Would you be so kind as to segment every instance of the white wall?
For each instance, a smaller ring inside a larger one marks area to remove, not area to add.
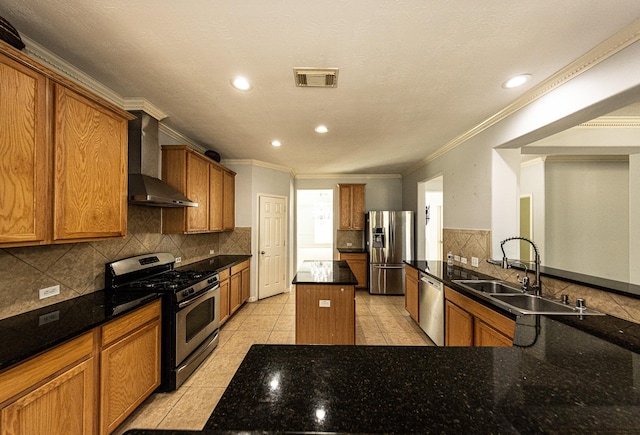
[[[640,284],[640,248],[640,193],[637,191],[640,186],[640,154],[637,154],[629,156],[629,251],[629,260],[630,282]]]
[[[253,255],[251,259],[251,297],[253,301],[257,298],[258,280],[258,244],[259,212],[258,195],[265,194],[286,197],[288,201],[288,207],[291,211],[293,200],[291,194],[292,175],[288,170],[275,168],[255,161],[239,161],[232,160],[221,162],[227,167],[236,172],[236,227],[252,227],[252,239],[251,243]],[[292,273],[293,249],[294,244],[291,238],[291,229],[292,223],[289,219],[287,223],[289,237],[287,253],[288,257],[287,272],[289,284],[293,277]]]
[[[555,162],[548,159],[545,164],[546,190],[546,260],[545,264],[556,268],[625,282],[629,281],[629,180],[628,163],[624,161],[565,161]]]
[[[546,263],[545,222],[545,190],[544,161],[539,158],[522,165],[520,175],[520,195],[531,195],[532,221],[532,237],[538,247],[542,265]]]

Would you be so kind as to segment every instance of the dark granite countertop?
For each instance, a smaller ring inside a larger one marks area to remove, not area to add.
[[[160,293],[142,294],[138,292],[120,292],[116,294],[102,290],[25,313],[0,320],[0,371],[74,338],[121,315],[161,297]],[[184,265],[179,268],[194,270],[211,270],[218,271],[233,266],[251,257],[251,255],[219,255],[205,260]]]
[[[347,248],[337,248],[338,252],[343,253],[367,253],[366,249],[365,249],[361,247],[358,248],[351,247]]]
[[[161,297],[159,293],[144,294],[138,293],[123,293],[115,294],[105,291],[98,291],[15,316],[0,320],[0,370],[6,369],[76,337],[92,329]]]
[[[322,261],[308,260],[303,262],[291,284],[317,284],[340,285],[356,285],[358,282],[351,270],[346,261]]]

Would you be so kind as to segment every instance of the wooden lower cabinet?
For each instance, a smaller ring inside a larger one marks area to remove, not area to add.
[[[241,263],[231,267],[230,270],[230,294],[229,298],[230,314],[232,314],[250,297],[250,260],[248,259]]]
[[[160,385],[160,345],[161,335],[160,312],[160,301],[157,301],[129,315],[113,321],[103,326],[103,348],[101,354],[101,398],[100,402],[101,434],[109,434]]]
[[[0,435],[58,434],[73,435],[109,434],[160,384],[160,301],[156,301],[43,353],[0,373]]]
[[[229,268],[219,272],[220,292],[220,324],[222,325],[230,316],[230,272]]]
[[[347,262],[352,272],[355,276],[358,281],[356,288],[360,289],[364,289],[368,288],[368,260],[367,253],[339,253],[339,260],[343,260]]]
[[[515,329],[515,321],[463,295],[452,289],[445,287],[445,346],[512,346]]]
[[[97,423],[96,414],[97,392],[96,373],[97,367],[93,356],[94,348],[94,332],[89,332],[0,374],[0,402],[7,404],[0,409],[0,435],[35,434],[96,434]]]
[[[405,308],[410,315],[410,316],[414,321],[419,322],[419,275],[418,270],[405,265]]]
[[[355,344],[355,286],[348,285],[297,284],[296,289],[296,344]]]

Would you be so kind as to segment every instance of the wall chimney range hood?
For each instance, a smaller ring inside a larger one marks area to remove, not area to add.
[[[159,174],[160,153],[158,120],[143,111],[131,111],[137,118],[128,122],[128,203],[159,207],[198,207],[197,203],[193,202],[181,193],[158,178]]]

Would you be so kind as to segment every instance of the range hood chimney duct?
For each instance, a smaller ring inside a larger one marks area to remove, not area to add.
[[[181,193],[158,178],[159,174],[160,153],[158,120],[143,111],[131,111],[137,118],[128,122],[128,193],[129,203],[149,206],[164,207],[197,207],[198,204],[190,200]]]

